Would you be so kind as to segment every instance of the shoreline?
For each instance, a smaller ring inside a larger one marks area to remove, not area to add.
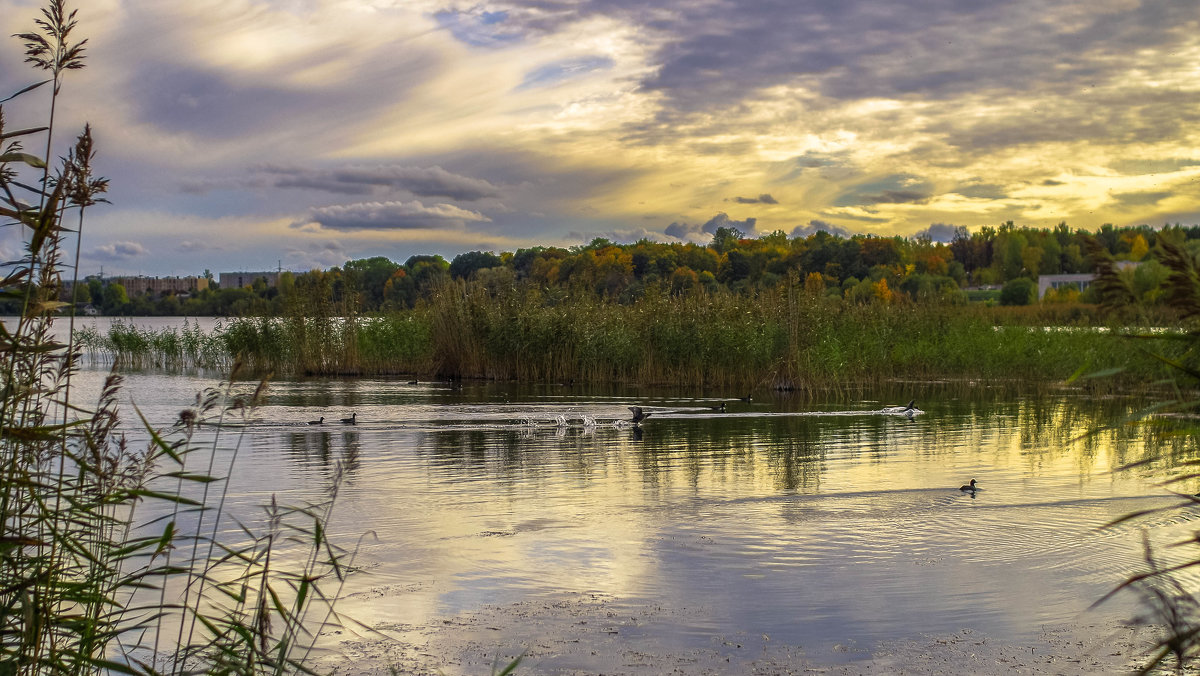
[[[835,676],[858,674],[937,674],[966,672],[983,675],[1022,674],[1133,674],[1145,663],[1152,640],[1149,628],[1104,621],[1041,626],[1036,639],[1006,642],[966,627],[952,634],[923,634],[863,646],[850,638],[832,645],[795,645],[774,641],[769,635],[711,634],[686,628],[691,621],[703,622],[703,607],[677,608],[648,604],[631,605],[609,594],[563,593],[547,598],[484,608],[432,620],[423,626],[381,622],[371,628],[381,635],[344,638],[347,629],[324,631],[328,652],[317,663],[338,676],[357,676],[382,673],[473,675],[498,673],[520,655],[523,659],[514,673],[531,675],[602,674],[609,676],[650,676],[656,674],[829,674]]]

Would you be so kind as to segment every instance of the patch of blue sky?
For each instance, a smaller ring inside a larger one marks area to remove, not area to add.
[[[447,30],[459,41],[475,47],[501,47],[520,42],[525,35],[517,28],[506,24],[508,13],[504,11],[490,12],[485,11],[473,12],[463,12],[447,10],[435,13],[434,17],[439,26]]]
[[[588,56],[578,58],[559,61],[542,66],[527,73],[523,81],[516,89],[520,90],[555,85],[595,71],[612,69],[614,62],[611,58],[604,56]]]

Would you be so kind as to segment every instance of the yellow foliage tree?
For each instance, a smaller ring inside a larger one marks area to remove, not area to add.
[[[1144,237],[1140,233],[1130,240],[1130,247],[1129,260],[1134,261],[1140,261],[1144,259],[1149,250],[1148,245]]]
[[[890,304],[893,300],[893,293],[888,286],[886,278],[882,278],[872,286],[874,297],[877,301],[883,304]]]
[[[805,292],[812,295],[819,295],[823,294],[826,288],[826,284],[823,275],[817,272],[812,272],[807,275],[804,285]]]

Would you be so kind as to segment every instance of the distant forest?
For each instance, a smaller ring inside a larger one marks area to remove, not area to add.
[[[650,293],[675,295],[713,293],[751,294],[789,284],[856,303],[922,303],[957,304],[978,301],[1010,305],[1093,302],[1088,291],[1068,287],[1036,298],[1037,275],[1092,272],[1096,255],[1132,262],[1123,272],[1136,300],[1150,307],[1165,302],[1161,287],[1168,273],[1152,256],[1159,239],[1172,237],[1194,255],[1200,250],[1200,226],[1132,227],[1122,228],[1106,225],[1095,231],[1072,229],[1064,222],[1051,229],[1018,227],[1009,221],[997,227],[984,227],[973,233],[960,226],[952,242],[864,235],[846,238],[820,232],[801,238],[790,238],[782,231],[750,238],[735,228],[718,228],[707,245],[642,241],[623,245],[599,238],[586,245],[568,248],[540,246],[499,253],[476,251],[461,254],[448,261],[437,255],[414,255],[401,264],[381,256],[348,261],[344,266],[301,273],[284,272],[275,287],[260,278],[246,288],[210,289],[183,298],[172,295],[129,297],[121,286],[94,279],[80,286],[78,300],[110,315],[268,316],[315,312],[322,314],[373,313],[410,309],[428,300],[438,287],[455,280],[469,280],[485,289],[538,290],[550,304],[557,298],[586,296],[629,305]]]

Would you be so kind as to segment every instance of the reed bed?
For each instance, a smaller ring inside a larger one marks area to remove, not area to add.
[[[140,328],[131,322],[114,322],[105,334],[89,325],[75,330],[73,338],[84,354],[94,361],[118,361],[132,368],[213,368],[227,370],[232,366],[231,351],[221,337],[222,333],[218,331],[207,333],[200,326],[185,319],[182,328],[167,327],[158,329]]]
[[[90,351],[136,363],[169,366],[220,366],[238,358],[257,371],[296,375],[399,374],[532,382],[631,383],[745,390],[767,387],[789,390],[825,390],[899,379],[1061,382],[1085,365],[1091,371],[1121,368],[1125,375],[1109,382],[1115,385],[1161,377],[1164,364],[1150,353],[1177,351],[1176,340],[1130,342],[1112,339],[1115,328],[1087,326],[1044,327],[1022,323],[997,324],[997,314],[986,308],[910,304],[860,305],[792,288],[746,296],[729,293],[651,294],[629,305],[589,296],[553,296],[532,288],[495,293],[472,283],[457,281],[441,286],[429,301],[410,311],[372,317],[303,317],[238,319],[205,335],[198,330],[143,332],[117,324],[108,336],[80,338]]]

